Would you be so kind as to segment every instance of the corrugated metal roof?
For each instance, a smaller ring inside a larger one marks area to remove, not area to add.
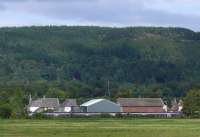
[[[143,107],[143,106],[148,107],[154,106],[155,107],[159,106],[163,106],[164,104],[161,98],[120,98],[116,100],[118,101],[117,102],[121,105],[119,106],[128,106],[126,107],[130,106],[134,106]]]
[[[89,106],[95,104],[104,100],[106,99],[93,99],[89,101],[82,104],[81,106]]]

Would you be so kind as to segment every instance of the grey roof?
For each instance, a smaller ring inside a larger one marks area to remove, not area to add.
[[[54,108],[59,107],[59,102],[58,98],[42,98],[32,101],[30,105],[28,106],[35,107],[39,107]]]
[[[154,106],[155,107],[159,106],[163,106],[164,104],[161,98],[118,98],[117,101],[120,105],[121,106],[131,106],[142,107],[142,106],[146,107],[150,107]]]
[[[77,102],[76,99],[66,99],[61,105],[61,107],[66,107],[77,106]]]
[[[86,107],[91,106],[98,103],[103,101],[109,103],[116,105],[119,105],[109,100],[105,99],[93,99],[91,100],[86,102],[79,106],[83,106]]]
[[[82,106],[90,106],[94,104],[98,103],[105,100],[106,99],[93,99],[91,100],[86,102],[81,105]]]

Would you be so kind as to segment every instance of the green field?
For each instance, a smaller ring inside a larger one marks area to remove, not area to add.
[[[171,120],[157,119],[67,119],[65,120],[0,120],[0,137],[200,137],[200,119],[186,120],[181,119],[176,120],[170,119]]]

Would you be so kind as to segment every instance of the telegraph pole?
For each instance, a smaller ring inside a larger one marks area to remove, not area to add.
[[[107,91],[109,98],[111,96],[110,89],[110,80],[108,80],[107,83]]]

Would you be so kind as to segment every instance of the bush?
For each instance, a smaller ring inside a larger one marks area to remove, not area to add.
[[[192,117],[196,118],[200,118],[200,90],[199,88],[195,88],[191,90],[190,90],[187,94],[183,101],[184,107],[183,106],[183,111],[185,115],[194,118]]]
[[[33,114],[32,118],[35,119],[49,119],[51,117],[49,116],[48,116],[42,113],[36,113],[34,114]]]
[[[11,105],[6,104],[5,105],[1,105],[0,108],[0,118],[10,118],[12,114],[12,110],[10,106]]]

